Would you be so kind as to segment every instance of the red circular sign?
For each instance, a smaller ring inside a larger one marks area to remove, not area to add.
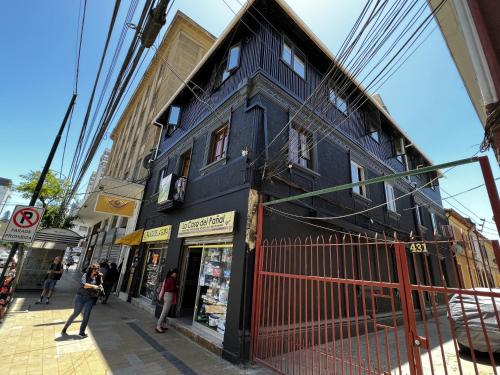
[[[13,218],[13,222],[17,227],[24,228],[29,228],[37,224],[40,219],[40,215],[36,209],[32,208],[23,208],[15,213]]]

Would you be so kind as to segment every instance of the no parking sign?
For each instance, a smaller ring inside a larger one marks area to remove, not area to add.
[[[30,206],[21,206],[16,206],[2,239],[5,241],[25,243],[32,242],[37,229],[43,215],[44,209]]]

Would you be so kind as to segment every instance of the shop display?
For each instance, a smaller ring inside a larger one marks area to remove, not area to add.
[[[148,250],[147,248],[146,262],[143,275],[140,293],[143,296],[151,300],[154,300],[156,287],[157,286],[160,269],[160,262],[159,262],[162,249],[160,246],[149,245]]]
[[[232,247],[208,247],[203,249],[202,262],[200,270],[199,283],[197,310],[195,314],[195,321],[203,325],[212,329],[220,334],[224,335],[228,295],[230,284],[231,267],[232,257]]]

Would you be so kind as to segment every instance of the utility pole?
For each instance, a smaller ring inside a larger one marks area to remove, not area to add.
[[[65,115],[55,139],[43,169],[39,177],[37,184],[33,193],[30,201],[29,206],[34,206],[39,196],[45,180],[47,174],[56,152],[65,127],[70,114],[73,108],[76,98],[77,94],[73,93],[70,103],[68,107]],[[7,270],[11,262],[20,246],[21,243],[15,242],[12,247],[10,252],[5,266],[2,271],[2,274],[0,279],[3,284]]]

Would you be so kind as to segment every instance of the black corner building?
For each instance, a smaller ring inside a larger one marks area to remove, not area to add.
[[[141,300],[154,308],[158,286],[167,269],[179,267],[179,295],[175,310],[176,324],[190,334],[199,337],[230,361],[239,362],[248,358],[252,287],[253,253],[255,246],[255,210],[259,198],[265,201],[416,168],[431,163],[412,143],[377,100],[365,96],[359,85],[338,68],[336,74],[348,82],[341,91],[335,84],[319,85],[334,60],[332,56],[282,1],[255,0],[250,7],[239,13],[191,75],[187,85],[183,85],[157,116],[154,126],[163,126],[157,158],[152,163],[137,227],[145,231],[141,245],[133,248],[127,263],[127,281],[122,286],[132,300]],[[446,222],[437,183],[416,190],[437,176],[422,175],[386,184],[382,183],[280,205],[278,210],[303,216],[342,216],[386,203],[377,209],[324,224],[343,232],[368,234],[395,233],[401,238],[432,236]],[[263,231],[265,237],[318,235],[318,231],[307,223],[291,220],[278,214],[266,212]],[[305,100],[314,92],[316,106]],[[273,21],[273,27],[268,26],[265,19]],[[395,202],[391,199],[404,196]]]

